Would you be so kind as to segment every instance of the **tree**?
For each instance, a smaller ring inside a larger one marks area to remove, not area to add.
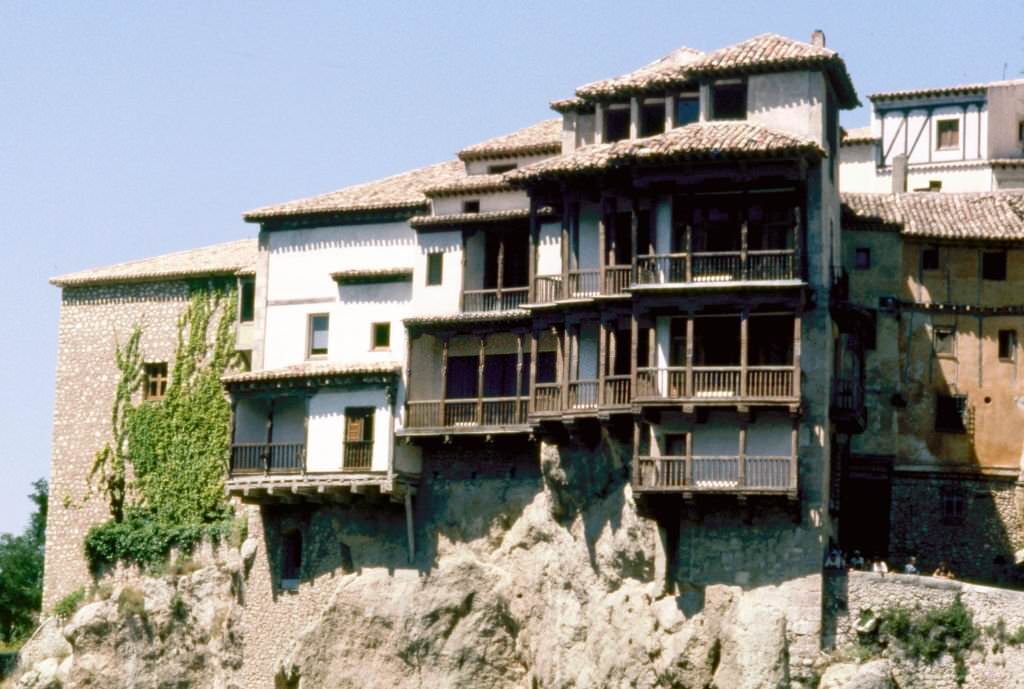
[[[7,644],[16,643],[31,633],[41,606],[42,583],[48,492],[48,485],[46,479],[39,479],[32,484],[33,490],[29,497],[35,505],[29,524],[21,535],[0,534],[0,642]]]

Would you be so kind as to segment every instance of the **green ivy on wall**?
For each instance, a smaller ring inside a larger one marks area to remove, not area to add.
[[[219,379],[235,361],[234,330],[236,303],[233,284],[197,283],[190,285],[190,304],[179,320],[177,346],[169,383],[163,400],[132,403],[143,382],[143,360],[140,345],[142,328],[136,327],[123,347],[117,346],[116,363],[121,374],[112,410],[112,440],[98,452],[92,473],[109,500],[112,520],[91,530],[86,539],[86,554],[94,568],[120,560],[155,565],[173,546],[188,551],[201,537],[220,537],[233,515],[224,497],[223,484],[231,445],[230,408]]]

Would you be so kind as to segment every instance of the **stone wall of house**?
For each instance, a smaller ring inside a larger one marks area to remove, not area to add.
[[[892,480],[890,523],[890,564],[902,567],[910,556],[917,556],[922,571],[931,571],[944,560],[959,577],[997,583],[1022,583],[1021,571],[1015,565],[1015,553],[1024,547],[1024,524],[1021,513],[1021,489],[1012,478],[968,476],[917,476],[897,473]],[[962,514],[954,514],[956,501],[962,503]]]
[[[141,350],[145,360],[151,362],[172,362],[177,339],[177,318],[188,305],[188,287],[184,281],[65,288],[62,292],[58,336],[58,347],[44,587],[44,609],[69,593],[89,583],[90,577],[83,553],[83,540],[89,528],[109,518],[108,503],[104,495],[90,489],[89,476],[96,453],[111,436],[111,407],[120,375],[114,361],[117,342],[124,343],[136,325],[142,326]]]

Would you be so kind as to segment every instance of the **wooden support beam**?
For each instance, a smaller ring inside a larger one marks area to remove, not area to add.
[[[738,474],[737,483],[740,488],[746,487],[746,461],[747,441],[748,421],[745,417],[741,417],[740,423],[738,443]]]
[[[686,326],[686,358],[685,381],[685,394],[688,396],[694,396],[693,375],[694,345],[694,335],[695,327],[693,315],[691,313],[687,315]]]
[[[609,205],[606,199],[602,199],[599,207],[598,222],[598,233],[599,277],[598,275],[599,283],[598,293],[602,294],[605,292],[606,270],[607,265],[611,262],[609,254],[614,252],[614,234],[612,237],[612,242],[610,248],[608,239],[609,209]]]
[[[801,360],[802,314],[798,311],[794,317],[793,348],[793,355],[792,396],[798,400],[801,395],[800,383],[801,373]]]
[[[605,382],[606,374],[608,349],[607,336],[607,322],[603,317],[599,320],[598,327],[599,348],[598,359],[598,407],[604,407],[606,402],[605,397]]]

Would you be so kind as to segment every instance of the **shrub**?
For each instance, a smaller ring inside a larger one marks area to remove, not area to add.
[[[118,609],[121,614],[127,616],[134,615],[144,619],[146,618],[144,592],[137,588],[126,586],[121,592],[118,598]]]
[[[69,594],[56,603],[53,607],[53,614],[61,618],[69,618],[74,614],[85,600],[86,594],[84,588],[81,588]]]

